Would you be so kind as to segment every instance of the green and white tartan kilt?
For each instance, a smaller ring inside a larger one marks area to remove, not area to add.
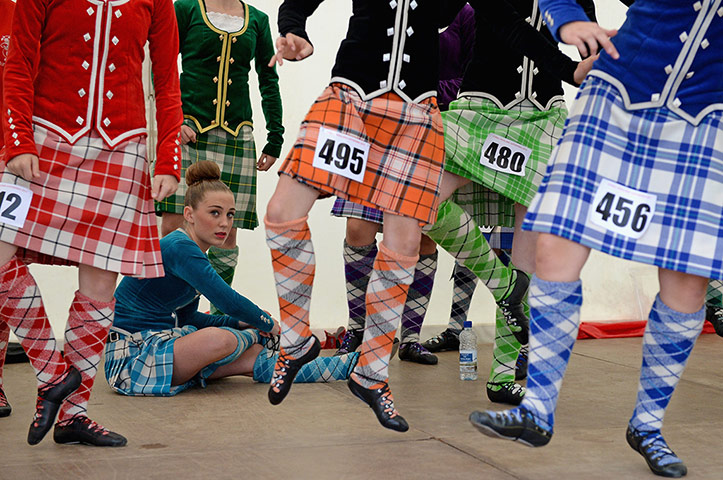
[[[474,182],[470,182],[456,191],[450,199],[455,202],[473,218],[478,226],[498,226],[514,228],[515,217],[514,206],[514,201],[483,185]]]
[[[543,178],[550,155],[562,133],[567,111],[563,99],[552,103],[550,110],[540,110],[528,100],[507,110],[501,109],[489,99],[470,95],[461,97],[450,104],[449,110],[442,113],[445,132],[445,170],[471,180],[501,195],[525,206],[529,206]],[[483,144],[489,134],[495,134],[531,149],[531,153],[526,165],[524,176],[511,175],[488,168],[481,163]],[[474,193],[483,201],[490,201],[498,205],[489,207],[491,211],[505,212],[508,207],[498,199],[482,190]],[[484,220],[483,224],[498,225],[495,221]],[[505,222],[499,224],[510,226]]]
[[[197,139],[195,143],[190,143],[182,146],[182,165],[181,180],[175,194],[160,202],[155,202],[155,210],[158,215],[163,212],[183,214],[184,198],[187,188],[185,181],[185,172],[190,165],[201,160],[208,160],[216,162],[221,170],[221,179],[232,191],[236,200],[236,213],[234,219],[233,228],[252,229],[259,225],[256,208],[257,170],[256,164],[257,160],[252,126],[243,126],[236,138],[223,129],[215,128],[204,133],[197,133]],[[196,130],[194,123],[186,119],[184,124]]]

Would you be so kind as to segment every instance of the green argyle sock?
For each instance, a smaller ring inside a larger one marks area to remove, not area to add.
[[[231,286],[238,261],[239,251],[238,245],[232,249],[223,249],[215,246],[211,246],[207,253],[210,262],[215,271],[219,274],[226,283]],[[215,315],[224,314],[213,305],[211,305],[211,313]]]
[[[515,277],[512,268],[504,265],[491,248],[474,221],[461,207],[448,200],[439,205],[437,222],[433,225],[425,228],[425,233],[485,283],[497,302],[506,298],[513,289]]]

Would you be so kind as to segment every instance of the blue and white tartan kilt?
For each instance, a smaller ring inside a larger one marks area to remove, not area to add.
[[[626,110],[619,91],[605,80],[592,76],[585,80],[570,111],[562,138],[554,152],[545,177],[523,223],[523,229],[550,233],[617,257],[654,265],[663,268],[706,277],[723,278],[723,111],[709,113],[698,125],[692,125],[664,107],[631,111]],[[593,224],[588,220],[595,207],[592,200],[603,178],[639,191],[656,194],[656,207],[642,238],[634,239]]]
[[[195,378],[183,384],[175,386],[171,385],[173,370],[173,344],[177,339],[196,331],[196,327],[189,325],[160,331],[152,331],[148,330],[120,336],[117,340],[112,330],[105,348],[105,375],[109,385],[117,393],[130,396],[172,396],[200,383],[199,379]]]

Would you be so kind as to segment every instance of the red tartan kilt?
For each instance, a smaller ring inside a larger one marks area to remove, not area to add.
[[[150,192],[150,179],[146,157],[145,138],[133,138],[110,149],[96,133],[92,132],[71,145],[55,133],[35,125],[35,140],[39,153],[40,178],[29,183],[5,170],[0,177],[0,182],[25,186],[34,192],[25,224],[20,228],[0,223],[0,240],[20,247],[18,255],[26,262],[34,261],[58,265],[86,264],[105,270],[145,278],[164,276],[155,214]]]
[[[299,136],[279,171],[328,195],[332,195],[365,206],[416,219],[426,224],[436,222],[438,198],[444,159],[444,144],[442,120],[435,100],[430,98],[418,103],[405,102],[396,94],[390,93],[365,101],[353,90],[344,84],[334,84],[328,86],[311,108],[301,125]],[[322,126],[354,137],[370,144],[368,163],[363,182],[358,182],[312,167],[319,131]]]

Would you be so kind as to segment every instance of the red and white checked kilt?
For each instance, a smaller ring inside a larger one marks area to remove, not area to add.
[[[301,125],[297,140],[279,171],[287,174],[327,195],[333,195],[361,205],[412,218],[427,224],[436,222],[439,189],[444,161],[444,144],[442,120],[435,100],[430,98],[420,103],[407,103],[393,92],[364,102],[351,87],[336,83],[328,86],[311,108]],[[312,167],[319,130],[321,126],[355,137],[370,144],[367,168],[362,183]]]
[[[33,193],[30,209],[22,229],[0,223],[0,240],[27,250],[18,253],[24,260],[55,264],[83,264],[123,274],[146,278],[159,277],[164,275],[146,156],[145,138],[134,138],[110,149],[101,137],[92,132],[70,145],[56,133],[35,125],[35,140],[39,153],[40,178],[29,182],[5,170],[0,176],[0,182],[20,185],[31,189]]]

